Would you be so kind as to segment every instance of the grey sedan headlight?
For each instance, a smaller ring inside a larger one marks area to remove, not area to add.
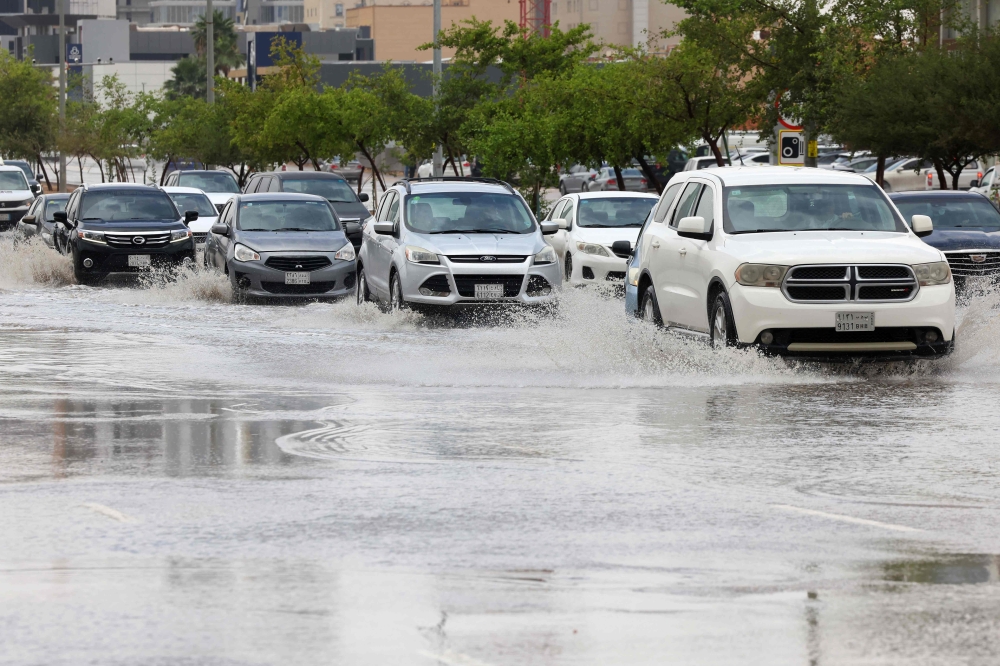
[[[238,261],[244,262],[249,261],[256,261],[260,260],[260,255],[244,245],[237,243],[234,248],[234,258]]]
[[[103,232],[78,229],[77,231],[79,239],[97,243],[105,243],[105,236]]]
[[[951,272],[948,262],[935,262],[923,264],[914,265],[913,269],[920,286],[927,286],[947,284],[951,281]]]
[[[352,243],[348,242],[339,250],[335,253],[335,259],[346,261],[353,261],[357,257]]]

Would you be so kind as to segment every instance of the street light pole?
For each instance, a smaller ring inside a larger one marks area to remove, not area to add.
[[[65,32],[65,6],[66,0],[59,0],[59,53],[58,57],[59,69],[59,125],[61,142],[65,126],[67,70]],[[59,156],[58,192],[67,192],[67,179],[66,175],[67,163],[66,156],[60,147]]]
[[[439,40],[439,34],[441,30],[441,0],[434,0],[433,11],[433,39],[434,43],[433,56],[434,95],[437,100],[439,83],[442,71],[442,58]],[[443,176],[443,148],[439,143],[435,151],[433,158],[433,176],[438,177]]]
[[[214,17],[213,0],[207,0],[206,29],[207,92],[207,102],[212,105],[215,101],[214,86],[214,75],[215,71],[214,54]]]

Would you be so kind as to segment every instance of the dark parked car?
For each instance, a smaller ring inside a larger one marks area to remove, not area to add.
[[[54,212],[54,220],[66,225],[76,280],[82,284],[95,283],[111,273],[128,273],[141,271],[156,266],[175,266],[194,259],[194,241],[187,223],[198,219],[197,211],[179,212],[168,195],[158,188],[128,183],[107,183],[98,185],[83,185],[71,194],[65,210]]]
[[[933,232],[922,239],[945,253],[955,279],[956,288],[961,288],[968,277],[997,277],[1000,273],[1000,214],[987,198],[979,193],[949,190],[892,193],[888,195],[908,223],[913,215],[928,215],[933,223]]]
[[[41,196],[36,199],[18,223],[18,232],[23,236],[28,238],[38,236],[50,247],[63,253],[64,234],[58,234],[54,214],[59,211],[64,211],[70,195],[65,193],[55,193]]]
[[[368,193],[356,194],[346,179],[331,173],[299,171],[258,173],[253,176],[244,189],[245,194],[268,192],[278,192],[310,194],[323,197],[330,202],[344,226],[345,232],[357,251],[362,243],[361,225],[371,214],[363,202],[369,201]]]
[[[323,196],[277,193],[239,194],[224,208],[220,221],[214,225],[206,241],[204,263],[206,267],[214,267],[229,276],[235,295],[276,298],[340,298],[353,294],[356,277],[356,252],[346,237],[332,205]]]

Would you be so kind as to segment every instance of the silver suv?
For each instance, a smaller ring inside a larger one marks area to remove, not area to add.
[[[393,310],[415,305],[442,306],[489,303],[541,304],[554,298],[554,288],[562,283],[557,256],[542,236],[557,232],[555,223],[536,221],[524,199],[505,182],[490,179],[438,178],[397,181],[382,197],[376,215],[365,222],[358,264],[358,304],[378,299]]]

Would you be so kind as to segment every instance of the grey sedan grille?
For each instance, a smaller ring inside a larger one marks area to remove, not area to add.
[[[796,302],[887,302],[912,300],[919,287],[911,268],[906,265],[891,265],[826,265],[796,266],[790,269],[782,286],[782,291],[789,300]]]

